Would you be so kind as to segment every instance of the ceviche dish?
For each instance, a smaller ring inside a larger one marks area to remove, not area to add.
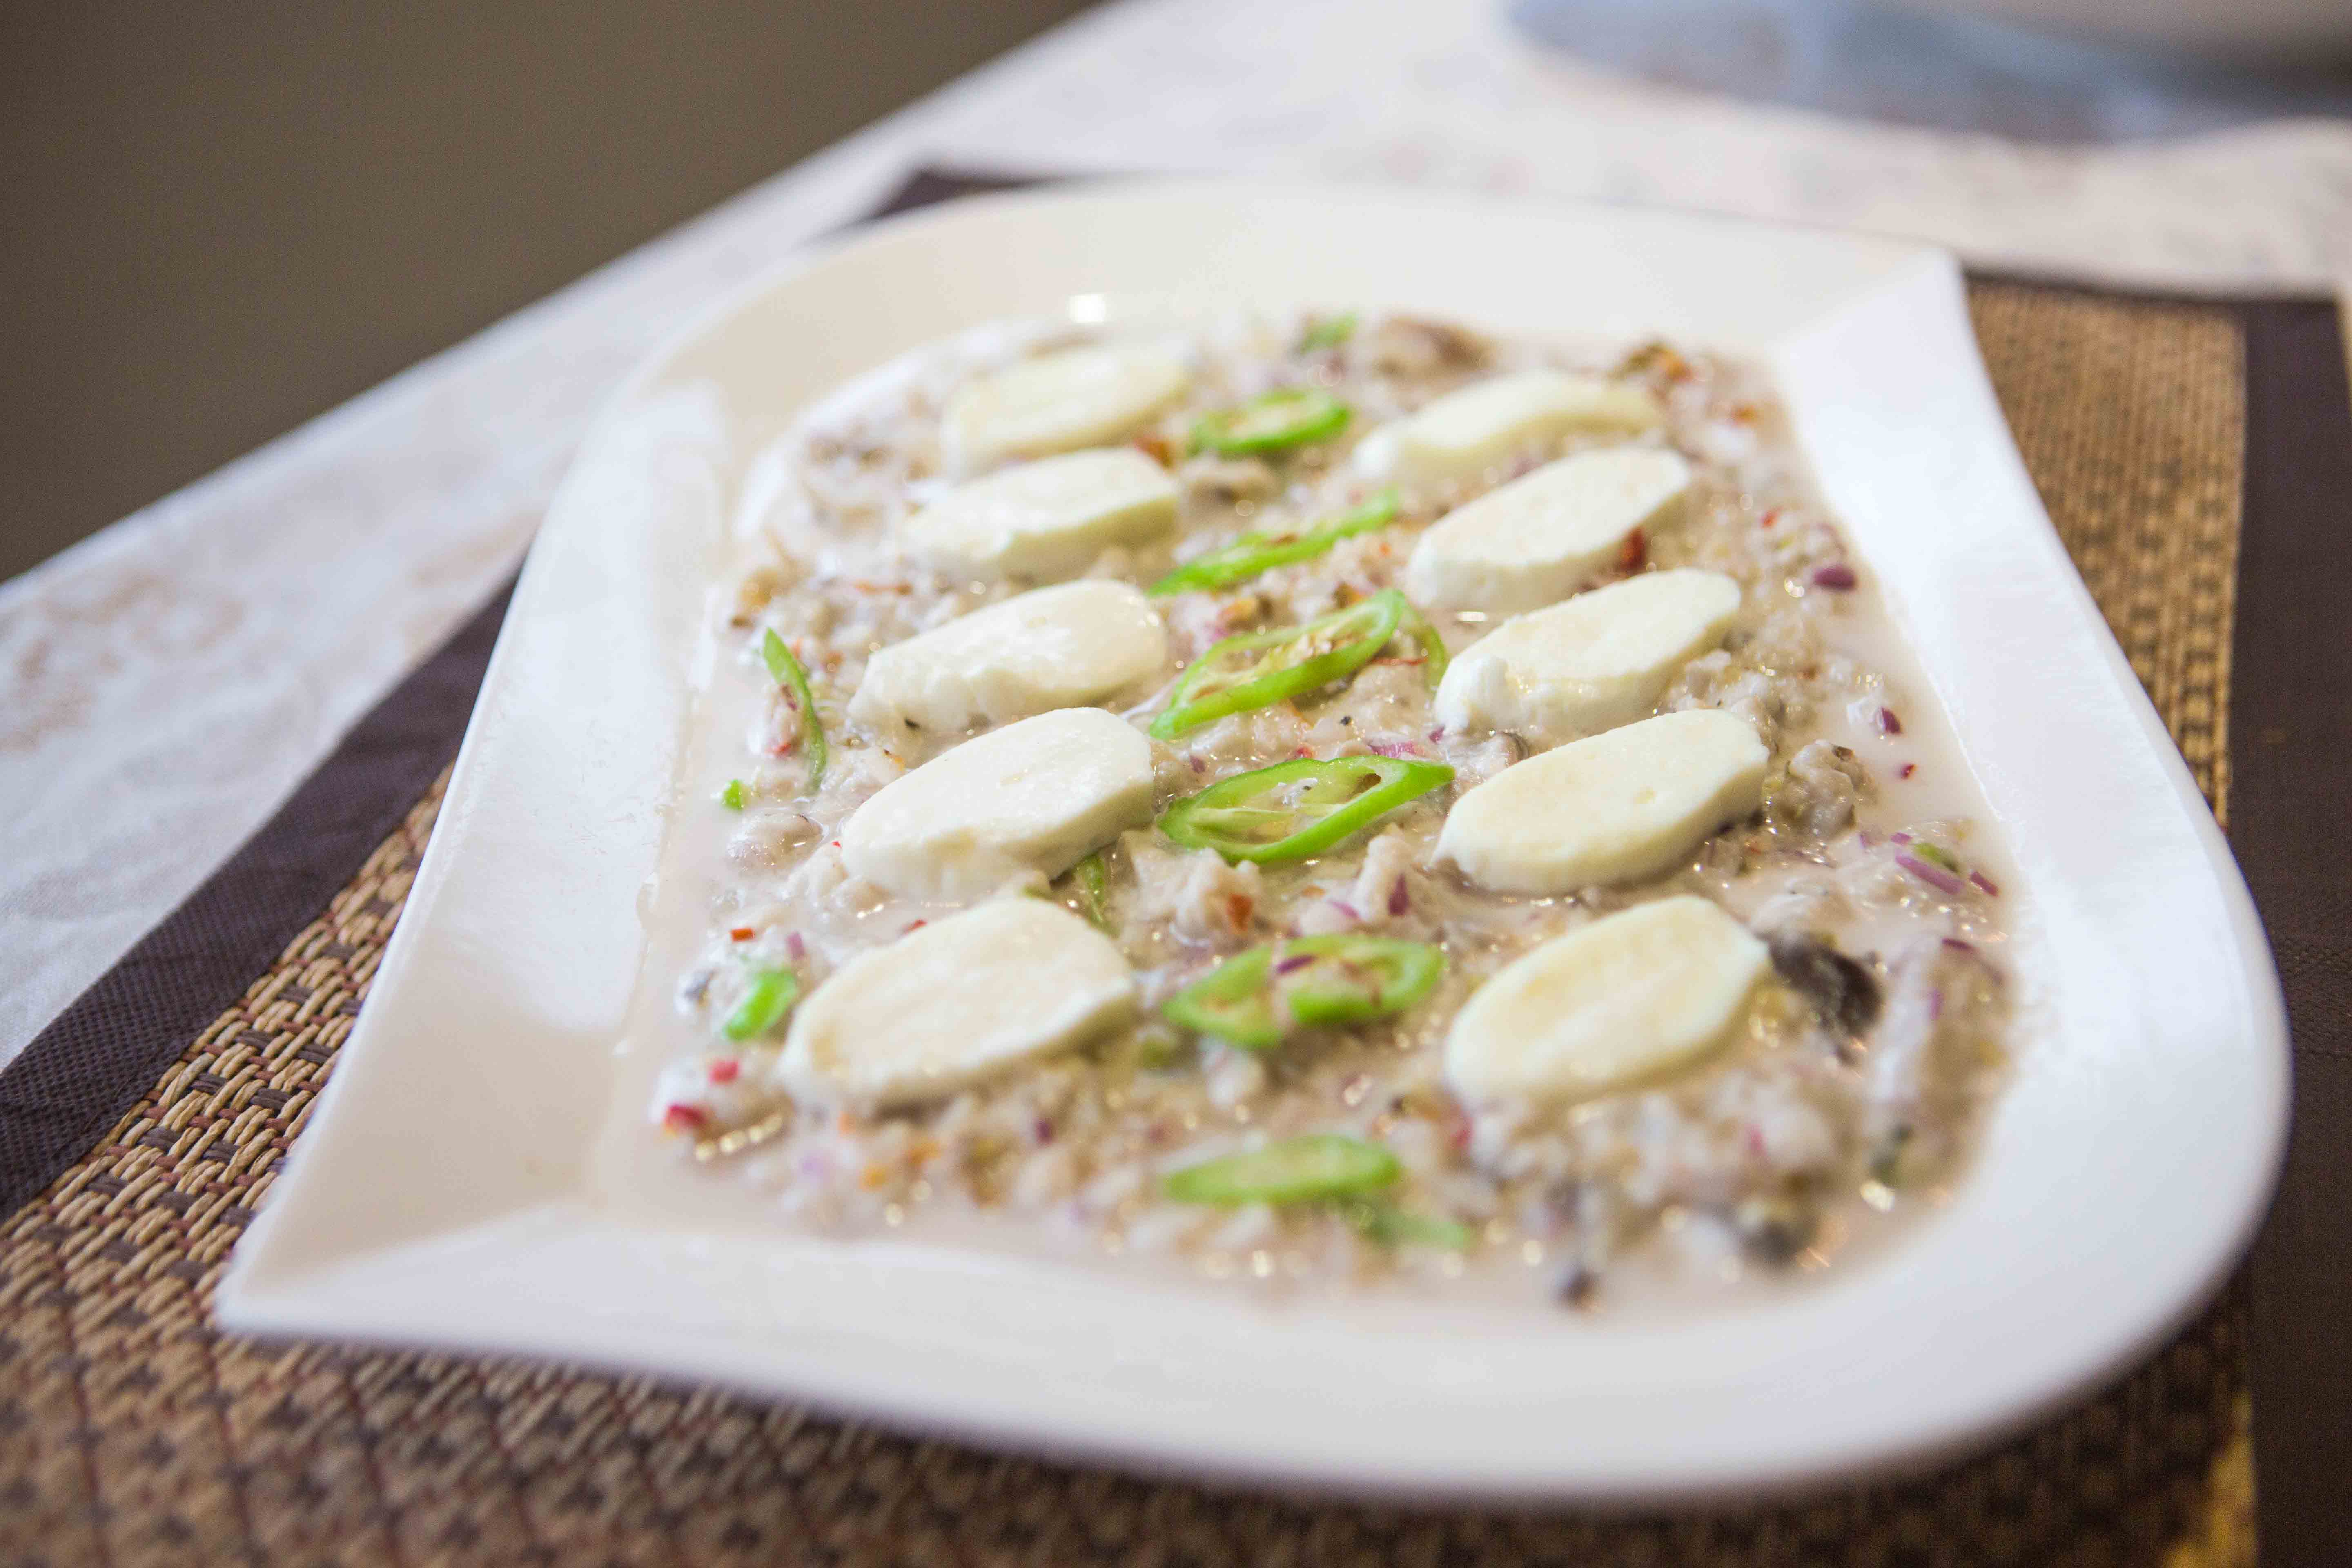
[[[1522,341],[1405,314],[1338,310],[1158,322],[992,324],[877,368],[809,409],[753,469],[740,555],[712,588],[709,672],[669,837],[644,1041],[664,1065],[633,1140],[689,1180],[742,1193],[775,1223],[844,1237],[934,1237],[1276,1289],[1486,1295],[1596,1313],[1666,1290],[1695,1299],[1845,1266],[1948,1192],[2005,1074],[2014,1013],[2005,949],[2021,894],[1939,710],[1860,559],[1820,501],[1764,372],[1693,343]]]

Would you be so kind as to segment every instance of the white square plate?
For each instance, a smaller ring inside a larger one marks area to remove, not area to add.
[[[929,1430],[1155,1468],[1388,1492],[1587,1500],[1718,1497],[1931,1460],[2020,1424],[2156,1343],[2210,1291],[2259,1219],[2283,1142],[2287,1061],[2277,982],[2243,886],[2184,767],[2059,545],[2016,455],[1978,358],[1954,260],[1910,245],[1693,217],[1342,189],[1173,182],[992,198],[893,220],[798,258],[654,360],[605,412],[551,510],[510,610],[430,849],[365,1011],[287,1174],[239,1249],[216,1306],[227,1328],[539,1355],[730,1384]],[[992,317],[1356,303],[1426,310],[1523,333],[1649,333],[1761,357],[1774,374],[1830,503],[1880,580],[1942,702],[2030,891],[2013,963],[2032,1002],[2014,1076],[1956,1198],[1887,1255],[1749,1309],[1648,1323],[1634,1316],[1396,1327],[1070,1267],[730,1226],[619,1187],[595,1152],[620,1091],[615,1044],[646,945],[640,913],[678,787],[702,615],[751,458],[818,395],[900,352]]]

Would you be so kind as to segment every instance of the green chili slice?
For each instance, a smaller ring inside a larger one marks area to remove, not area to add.
[[[798,742],[810,767],[808,787],[812,793],[821,786],[827,762],[826,742],[804,667],[772,628],[766,631],[761,648],[762,658],[772,678],[787,691],[802,717],[802,731]]]
[[[741,779],[731,779],[719,795],[720,804],[727,809],[739,811],[744,808],[747,798],[746,786]]]
[[[1079,860],[1072,869],[1073,879],[1085,916],[1093,924],[1107,931],[1110,929],[1107,915],[1107,868],[1100,850],[1096,850]]]
[[[749,988],[722,1027],[726,1037],[738,1042],[769,1036],[786,1017],[799,999],[801,988],[796,973],[788,969],[762,969],[753,972]]]
[[[1449,657],[1441,636],[1426,617],[1408,602],[1401,616],[1400,633],[1409,637],[1421,647],[1423,657],[1423,678],[1429,689],[1435,691],[1448,666]]]
[[[1270,1049],[1281,1042],[1285,1030],[1276,1013],[1269,974],[1274,956],[1273,947],[1256,947],[1234,957],[1162,1003],[1161,1013],[1171,1022],[1253,1050]]]
[[[1155,597],[1196,590],[1217,590],[1235,585],[1274,568],[1309,559],[1326,552],[1342,540],[1385,527],[1395,519],[1399,509],[1398,492],[1387,489],[1354,510],[1296,533],[1247,532],[1229,543],[1192,559],[1153,584],[1149,591]]]
[[[1368,1239],[1385,1247],[1413,1245],[1456,1251],[1468,1251],[1476,1241],[1473,1228],[1456,1220],[1410,1214],[1383,1200],[1350,1199],[1340,1205],[1341,1216]]]
[[[1228,457],[1255,456],[1284,451],[1333,437],[1345,428],[1353,416],[1350,406],[1319,388],[1290,388],[1269,392],[1241,405],[1206,415],[1195,423],[1191,438],[1192,450]]]
[[[1333,316],[1313,319],[1302,333],[1297,347],[1297,353],[1305,353],[1338,348],[1349,341],[1357,328],[1359,320],[1356,312],[1349,311]]]
[[[1386,813],[1452,781],[1454,770],[1442,763],[1379,755],[1328,760],[1299,759],[1235,775],[1172,804],[1160,819],[1159,827],[1173,841],[1189,848],[1213,848],[1229,862],[1287,863],[1327,852]]]
[[[1344,1026],[1394,1016],[1423,999],[1436,985],[1444,970],[1444,952],[1432,944],[1343,933],[1287,942],[1285,958],[1276,961],[1277,984],[1284,988],[1292,1017],[1302,1026]],[[1304,955],[1311,962],[1296,965],[1295,958]]]
[[[1237,636],[1213,645],[1187,669],[1171,694],[1171,704],[1149,727],[1152,737],[1166,741],[1230,714],[1255,710],[1347,679],[1377,656],[1397,633],[1410,606],[1400,593],[1391,589],[1300,626]]]
[[[1251,1050],[1270,1050],[1296,1027],[1346,1026],[1395,1016],[1420,1002],[1433,990],[1445,967],[1443,951],[1431,944],[1339,932],[1255,948],[1234,956],[1162,1004],[1162,1014],[1171,1022]]]
[[[1389,1149],[1350,1136],[1326,1133],[1295,1137],[1255,1150],[1214,1159],[1177,1170],[1164,1179],[1163,1191],[1175,1201],[1231,1206],[1253,1203],[1286,1204],[1352,1197],[1387,1188],[1402,1176],[1401,1163]]]

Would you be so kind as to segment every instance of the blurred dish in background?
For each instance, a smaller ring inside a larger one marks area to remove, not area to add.
[[[1925,11],[1962,10],[2141,44],[2241,58],[2306,63],[2315,53],[2341,64],[2352,59],[2352,5],[2341,0],[1887,0],[1890,4]]]
[[[1852,116],[2042,142],[2113,142],[2186,134],[2262,121],[2306,116],[2352,116],[2352,5],[2338,0],[2252,0],[2244,6],[2198,8],[2189,0],[2131,0],[2098,18],[2109,33],[2149,37],[2167,16],[2210,23],[2208,39],[2179,39],[2273,51],[2269,62],[2187,55],[2045,33],[1976,16],[1927,14],[1942,0],[1898,0],[1901,11],[1852,0],[1649,0],[1631,6],[1606,0],[1515,0],[1510,15],[1526,32],[1596,65],[1670,84]],[[2091,28],[2094,0],[1957,0],[1963,6]],[[2287,29],[2291,15],[2305,18],[2304,33]],[[2223,19],[2245,27],[2224,37]]]

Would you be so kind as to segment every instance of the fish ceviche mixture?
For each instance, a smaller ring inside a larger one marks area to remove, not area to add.
[[[2005,1059],[2002,892],[1936,712],[1910,708],[1877,594],[1817,500],[1760,373],[1663,343],[1565,349],[1372,312],[1223,319],[1178,332],[1032,324],[975,332],[870,374],[805,416],[766,464],[765,552],[720,598],[719,700],[746,716],[740,758],[684,810],[732,815],[704,944],[676,992],[695,1046],[665,1069],[650,1115],[685,1152],[737,1168],[802,1223],[850,1237],[974,1215],[1217,1278],[1333,1284],[1475,1276],[1578,1307],[1607,1300],[1613,1279],[1720,1279],[1822,1268],[1885,1215],[1927,1207],[1954,1175]]]

